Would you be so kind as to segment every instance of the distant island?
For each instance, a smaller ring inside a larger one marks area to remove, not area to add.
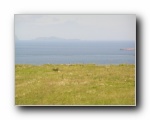
[[[69,39],[65,38],[57,37],[53,36],[49,37],[39,37],[32,39],[19,39],[15,34],[14,39],[17,41],[43,41],[58,42],[106,42],[104,41],[108,42],[112,42],[115,41],[115,42],[118,40],[109,40],[95,39],[91,40],[93,39],[87,39],[89,40],[85,39],[71,38],[70,39],[68,38]],[[131,40],[125,40],[121,42],[129,41]],[[131,42],[133,42],[132,40]]]
[[[17,38],[19,37],[15,36],[15,40],[18,41],[46,41],[59,42],[64,42],[77,41],[83,41],[79,39],[67,39],[53,36],[49,37],[39,37],[32,39],[27,39],[21,40]]]
[[[134,48],[123,48],[121,49],[120,50],[132,51],[136,49]]]

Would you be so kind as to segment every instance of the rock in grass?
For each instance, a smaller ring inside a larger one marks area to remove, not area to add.
[[[56,68],[51,69],[54,71],[58,71],[60,69]]]

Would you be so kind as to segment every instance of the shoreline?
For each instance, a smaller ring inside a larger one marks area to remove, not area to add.
[[[137,65],[135,64],[126,63],[116,64],[101,64],[87,63],[88,64],[84,63],[77,63],[73,64],[14,64],[17,65],[31,65],[36,66],[49,65],[68,65],[66,66],[75,65],[89,65],[102,66],[114,65],[118,66],[117,65],[119,66],[120,65]]]

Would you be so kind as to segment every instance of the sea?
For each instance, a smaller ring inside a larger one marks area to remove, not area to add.
[[[134,50],[129,51],[127,50],[122,50],[120,49],[131,48],[135,48],[135,41],[83,41],[63,42],[47,41],[23,40],[17,40],[19,41],[15,41],[15,64],[31,64],[35,65],[50,64],[101,64],[135,64],[136,60],[135,59],[135,55],[136,51]]]

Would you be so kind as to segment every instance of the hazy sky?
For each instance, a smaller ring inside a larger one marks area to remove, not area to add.
[[[23,40],[27,40],[34,39],[40,37],[49,37],[53,36],[68,39],[72,39],[93,40],[136,40],[136,16],[134,15],[15,15],[15,35],[18,39]]]

